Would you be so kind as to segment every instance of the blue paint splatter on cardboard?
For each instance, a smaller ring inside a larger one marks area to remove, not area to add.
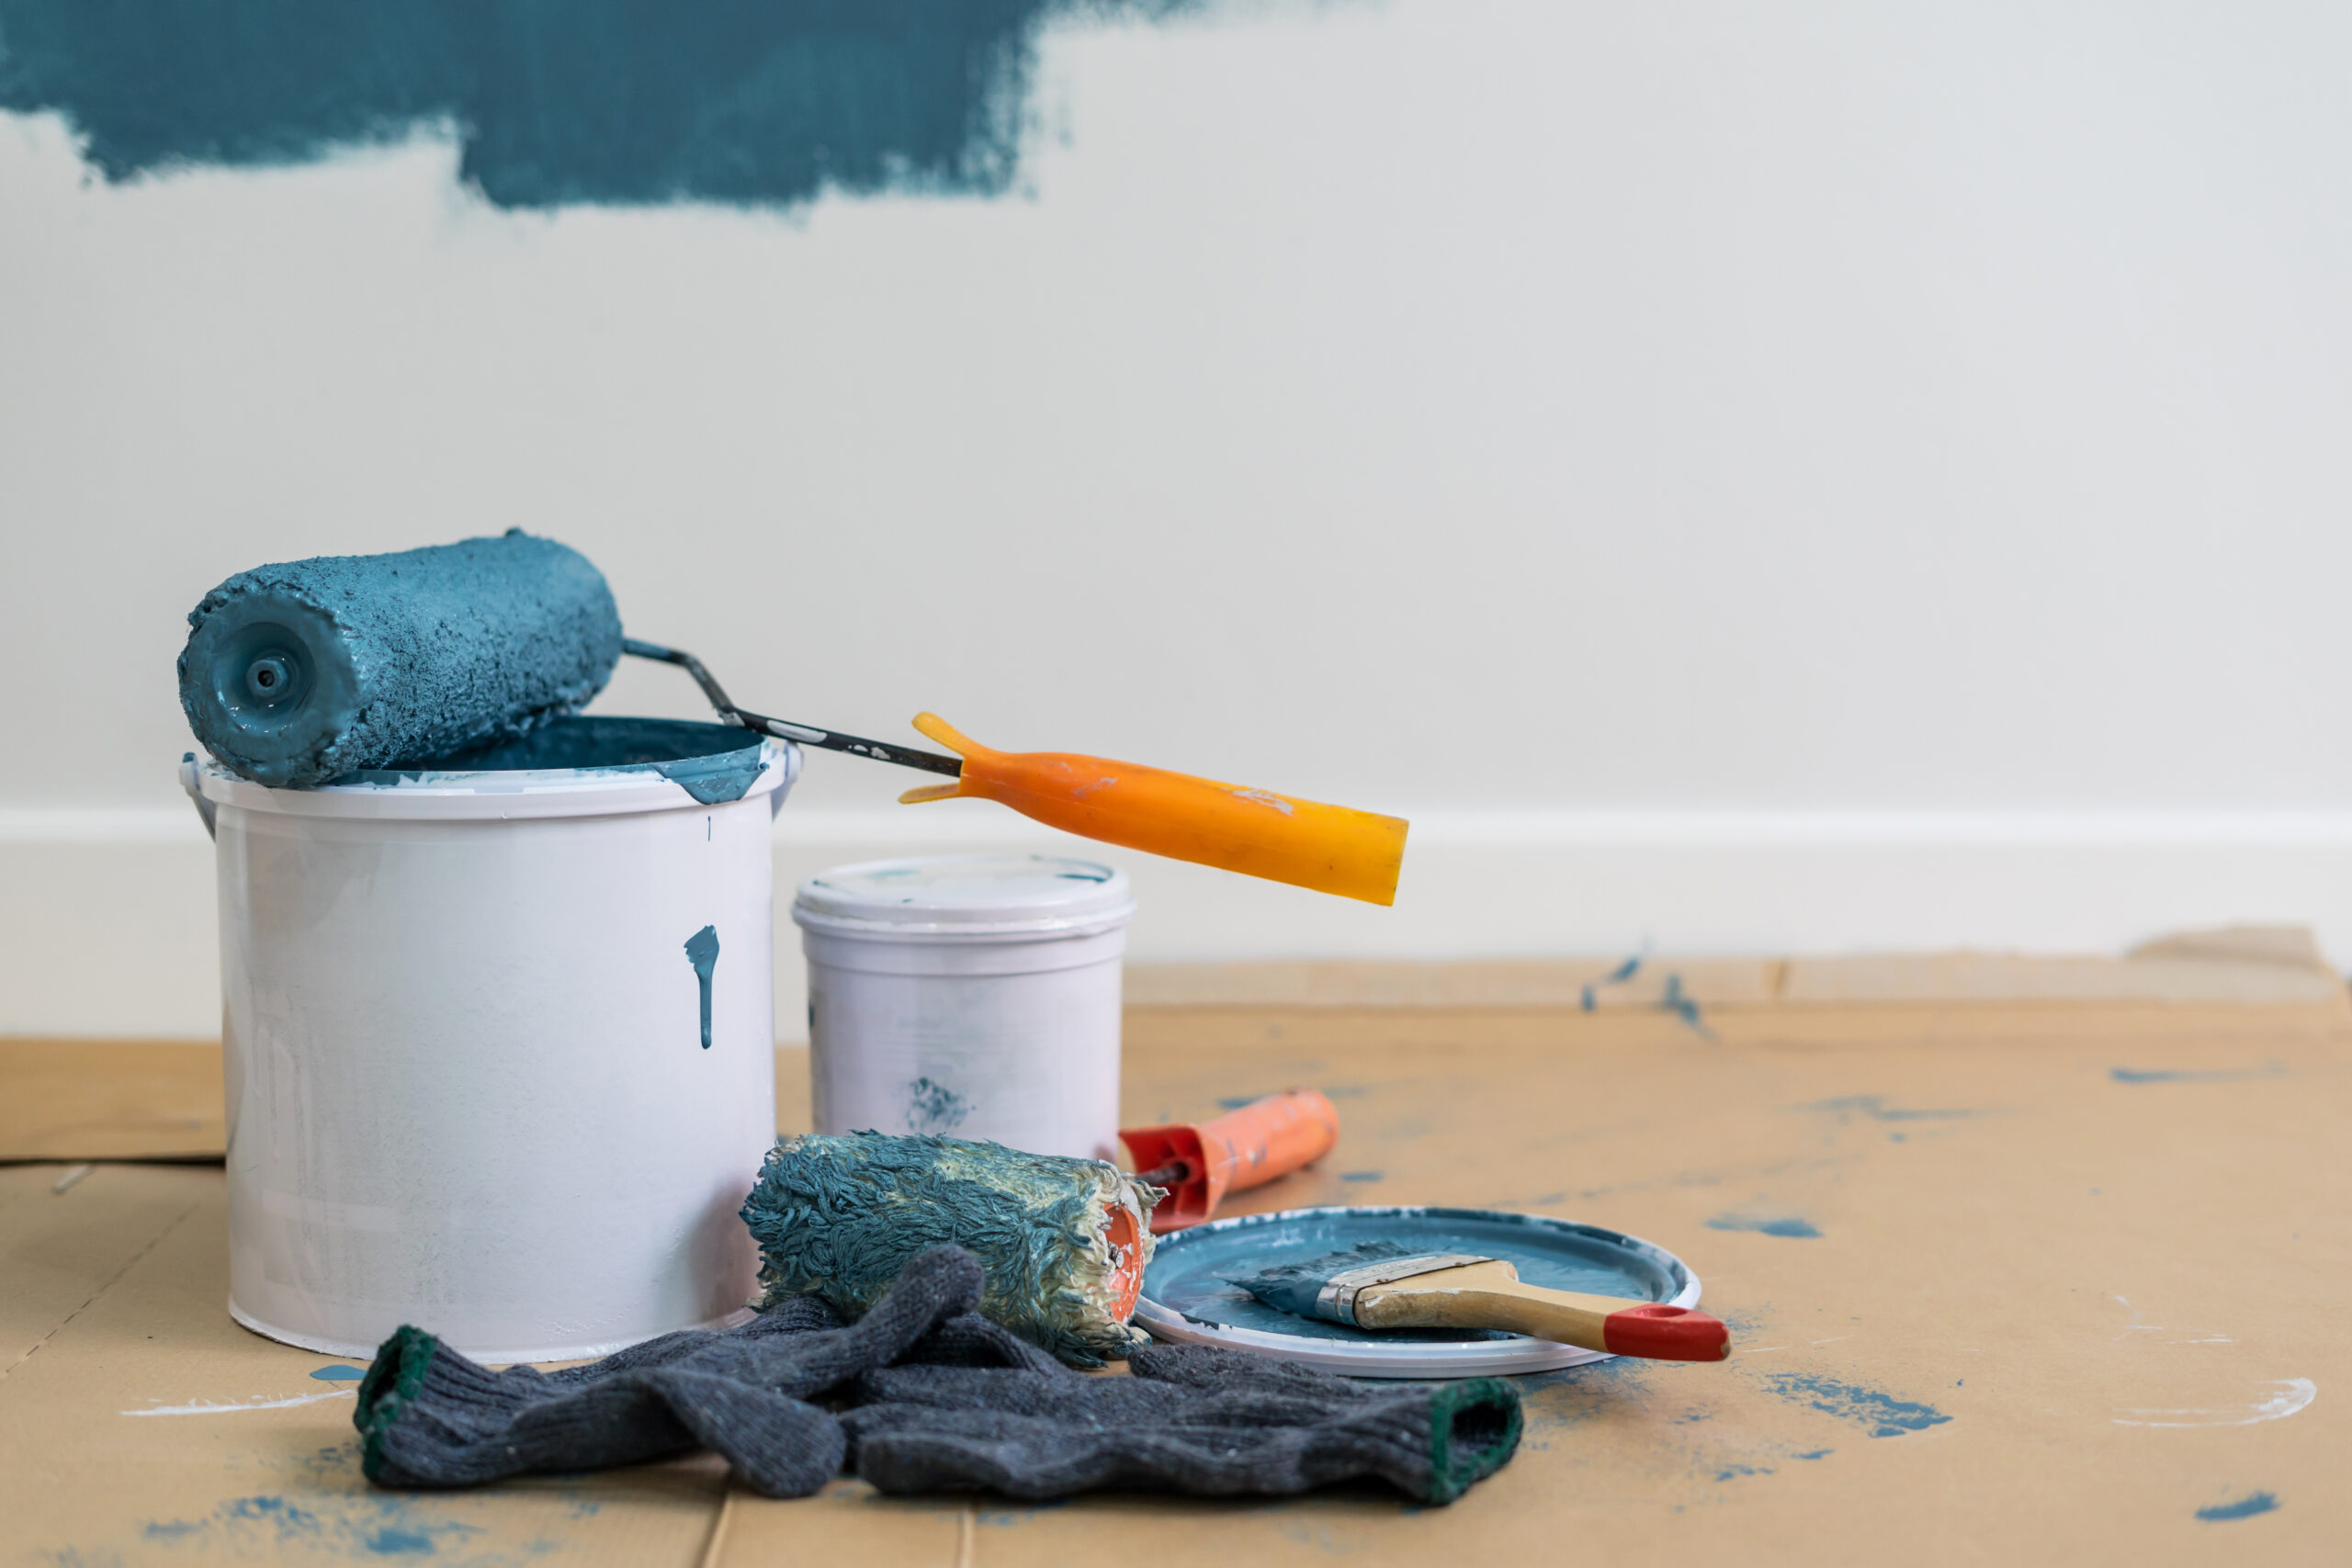
[[[1856,1095],[1831,1099],[1809,1103],[1796,1108],[1804,1111],[1851,1116],[1859,1115],[1881,1122],[1912,1122],[1969,1119],[1987,1113],[1979,1109],[1904,1109],[1889,1106],[1883,1095]]]
[[[1831,1416],[1871,1427],[1872,1438],[1898,1437],[1951,1422],[1952,1418],[1927,1404],[1904,1400],[1863,1386],[1809,1374],[1774,1374],[1764,1379],[1766,1385],[1781,1397],[1808,1405]]]
[[[363,1537],[360,1543],[368,1551],[382,1555],[403,1554],[429,1555],[436,1551],[436,1544],[432,1535],[421,1530],[396,1526],[386,1526]]]
[[[2274,1064],[2260,1069],[2168,1070],[2147,1070],[2115,1067],[2109,1072],[2111,1080],[2120,1084],[2142,1085],[2166,1083],[2211,1083],[2238,1082],[2283,1077],[2285,1072]]]
[[[1643,961],[1643,954],[1637,953],[1629,957],[1598,981],[1585,985],[1581,989],[1581,1010],[1589,1012],[1597,1010],[1597,993],[1600,987],[1623,983],[1633,978],[1638,972]]]
[[[2197,1509],[2195,1517],[2201,1521],[2215,1522],[2240,1519],[2276,1510],[2280,1506],[2275,1495],[2267,1491],[2256,1491],[2237,1501]]]
[[[218,1505],[208,1518],[150,1521],[143,1526],[141,1535],[150,1541],[206,1554],[224,1553],[240,1560],[289,1549],[381,1557],[436,1556],[460,1538],[482,1535],[481,1527],[447,1518],[437,1505],[397,1495],[323,1495],[293,1501],[283,1495],[264,1494],[232,1499]]]
[[[334,1365],[315,1369],[310,1375],[313,1380],[330,1382],[356,1381],[365,1378],[365,1369],[345,1365]]]
[[[1674,1014],[1689,1027],[1704,1038],[1713,1041],[1716,1037],[1703,1021],[1699,1005],[1685,990],[1679,973],[1669,973],[1659,1005],[1662,1009]]]
[[[241,1522],[258,1522],[270,1526],[279,1542],[319,1533],[322,1525],[319,1516],[277,1495],[255,1495],[233,1500],[221,1506],[218,1513],[225,1519]]]
[[[1708,1218],[1704,1223],[1708,1228],[1723,1231],[1749,1232],[1781,1237],[1797,1238],[1820,1238],[1824,1234],[1810,1222],[1801,1217],[1725,1213]]]

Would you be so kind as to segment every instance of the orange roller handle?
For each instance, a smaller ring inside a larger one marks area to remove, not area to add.
[[[1119,1133],[1138,1172],[1154,1174],[1170,1195],[1154,1209],[1150,1228],[1157,1234],[1181,1229],[1211,1219],[1224,1194],[1263,1184],[1318,1159],[1335,1146],[1340,1131],[1337,1111],[1327,1097],[1315,1089],[1292,1089],[1256,1100],[1205,1123],[1124,1129]]]
[[[966,795],[994,800],[1035,819],[1083,837],[1385,906],[1394,903],[1408,825],[1406,820],[1139,765],[1066,753],[1003,753],[979,746],[931,713],[915,717],[913,727],[964,759],[957,782],[910,790],[899,797],[906,804]]]

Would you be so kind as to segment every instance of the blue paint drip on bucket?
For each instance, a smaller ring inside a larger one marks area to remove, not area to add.
[[[684,943],[685,953],[698,978],[700,1037],[701,1048],[709,1049],[712,1043],[712,989],[715,966],[719,952],[719,943],[714,926],[706,925]]]

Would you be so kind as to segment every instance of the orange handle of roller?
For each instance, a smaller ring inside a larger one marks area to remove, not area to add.
[[[916,716],[913,728],[963,757],[963,770],[956,783],[911,789],[899,797],[906,804],[966,795],[994,800],[1039,821],[1090,839],[1382,905],[1393,905],[1408,825],[1405,820],[1139,765],[1066,753],[1002,753],[979,746],[932,714]]]
[[[1138,1173],[1174,1168],[1164,1183],[1169,1194],[1154,1210],[1150,1227],[1157,1234],[1181,1229],[1212,1217],[1224,1194],[1261,1185],[1319,1159],[1336,1145],[1340,1130],[1337,1111],[1326,1096],[1313,1089],[1293,1089],[1259,1100],[1205,1123],[1123,1129],[1120,1134]]]

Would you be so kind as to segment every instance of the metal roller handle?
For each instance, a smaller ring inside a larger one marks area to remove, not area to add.
[[[735,705],[706,667],[690,653],[632,638],[624,638],[623,651],[631,656],[673,664],[688,671],[723,722],[804,745],[852,754],[946,775],[960,776],[964,766],[961,758],[917,750],[806,726],[750,712]]]

